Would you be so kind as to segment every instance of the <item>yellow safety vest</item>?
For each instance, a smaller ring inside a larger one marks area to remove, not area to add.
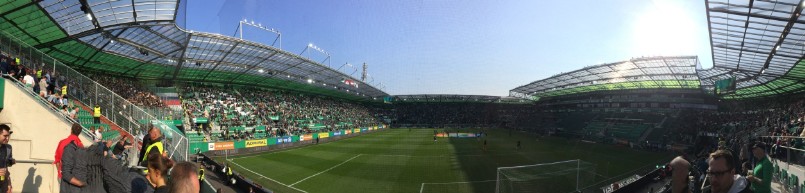
[[[101,117],[101,108],[99,107],[95,107],[94,110],[94,117]]]
[[[67,95],[67,86],[65,85],[63,86],[61,91],[62,95],[63,96]]]
[[[162,142],[161,141],[159,142],[155,142],[148,146],[144,155],[142,161],[146,161],[149,154],[152,148],[156,147],[158,151],[162,154],[164,153],[164,147]]]
[[[199,180],[203,180],[204,178],[204,174],[205,172],[203,167],[201,167],[199,173]]]
[[[42,70],[37,70],[36,74],[37,78],[41,78],[42,76]]]
[[[20,65],[20,58],[15,58],[16,64],[19,65]]]
[[[227,167],[227,174],[228,176],[232,176],[233,175],[232,172],[231,167]]]

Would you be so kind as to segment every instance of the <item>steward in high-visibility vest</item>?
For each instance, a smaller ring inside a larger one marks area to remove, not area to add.
[[[204,177],[205,171],[203,166],[199,168],[199,180],[204,180]]]
[[[156,148],[156,149],[159,153],[159,155],[163,156],[165,155],[164,146],[162,142],[161,141],[157,141],[150,144],[146,149],[146,151],[141,160],[142,165],[147,165],[147,161],[150,151]],[[146,174],[149,172],[148,169],[143,170]]]
[[[61,94],[62,96],[66,96],[68,92],[67,91],[67,86],[65,85],[63,86],[62,86],[61,90]]]
[[[100,106],[96,105],[95,104],[93,116],[94,118],[94,124],[100,124],[101,110]]]
[[[164,147],[162,142],[161,141],[158,141],[154,142],[146,148],[146,152],[142,159],[143,162],[146,161],[149,154],[152,149],[155,148],[159,151],[160,154],[164,154]]]
[[[36,75],[37,79],[41,79],[42,75],[42,70],[40,69],[36,71]]]

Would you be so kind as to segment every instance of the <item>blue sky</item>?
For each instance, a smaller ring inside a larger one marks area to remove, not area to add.
[[[404,1],[351,0],[337,1],[312,0],[295,1],[229,0],[225,1],[188,1],[186,29],[234,36],[238,21],[245,19],[282,31],[282,49],[299,54],[310,42],[331,54],[330,63],[336,68],[345,63],[350,63],[356,67],[365,62],[369,65],[369,73],[374,83],[383,82],[386,92],[393,95],[408,94],[471,94],[505,96],[510,89],[563,72],[568,72],[592,65],[628,60],[632,57],[670,55],[698,55],[704,68],[712,64],[704,1],[695,0],[620,0],[592,1],[550,1],[544,0],[522,1],[424,1],[420,0]],[[270,44],[275,38],[274,34],[247,27],[244,31],[244,39]],[[309,51],[304,54],[319,62],[326,57],[321,54]],[[349,75],[354,69],[341,69]]]

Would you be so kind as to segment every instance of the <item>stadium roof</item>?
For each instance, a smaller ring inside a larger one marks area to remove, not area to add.
[[[394,102],[473,102],[486,103],[499,102],[501,98],[500,96],[473,95],[461,95],[439,94],[423,94],[419,95],[398,95],[392,96]]]
[[[351,99],[365,99],[389,95],[372,86],[338,71],[298,55],[273,47],[223,35],[188,31],[178,28],[174,21],[179,4],[178,0],[145,0],[129,1],[107,0],[45,0],[41,1],[10,1],[0,4],[0,29],[75,68],[99,71],[138,78],[227,83],[253,85],[311,92]],[[355,84],[345,84],[351,81]]]
[[[737,92],[723,96],[731,99],[770,96],[779,94],[801,92],[805,89],[805,63],[801,62],[805,51],[805,20],[801,16],[803,9],[803,1],[799,0],[706,0],[706,4],[714,68],[699,71],[703,89],[712,93],[714,81],[731,77],[736,77],[737,83]]]
[[[547,97],[602,90],[615,90],[645,88],[700,88],[700,83],[696,73],[696,67],[699,63],[697,56],[681,56],[677,57],[657,57],[637,58],[626,61],[590,66],[577,70],[552,76],[548,78],[532,82],[510,90],[510,96],[533,99],[537,100],[542,97]]]

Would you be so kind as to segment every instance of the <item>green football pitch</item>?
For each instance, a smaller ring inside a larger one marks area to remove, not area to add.
[[[298,148],[245,156],[231,157],[227,160],[236,172],[276,192],[405,192],[409,193],[422,192],[495,192],[497,168],[504,167],[536,164],[578,159],[595,164],[596,181],[623,174],[638,168],[670,160],[669,154],[639,151],[624,147],[581,142],[577,140],[552,137],[538,137],[531,135],[516,133],[509,137],[509,132],[500,130],[488,130],[488,136],[480,139],[472,138],[440,138],[434,143],[433,138],[433,129],[388,129],[341,140]],[[522,141],[522,150],[515,149],[517,140]],[[486,150],[482,149],[484,139],[488,144]],[[546,184],[546,186],[560,186],[556,184]],[[468,129],[461,132],[475,132]],[[216,158],[220,162],[225,158]]]

